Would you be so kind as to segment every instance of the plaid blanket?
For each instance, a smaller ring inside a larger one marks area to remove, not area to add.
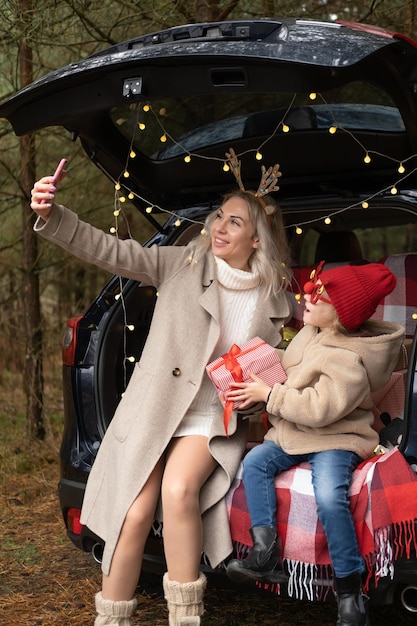
[[[394,449],[364,462],[355,470],[349,494],[360,550],[366,562],[368,573],[368,585],[373,575],[376,585],[381,577],[393,576],[395,560],[400,557],[410,558],[411,547],[417,548],[417,537],[415,521],[417,517],[417,477],[398,449]],[[289,575],[288,594],[299,599],[306,597],[310,600],[323,599],[322,590],[312,582],[320,578],[331,579],[332,575],[331,561],[323,528],[317,517],[309,463],[303,463],[276,477],[277,507],[277,532],[282,541],[283,556]],[[239,473],[227,497],[232,538],[238,556],[242,558],[252,544],[249,529],[251,525],[246,503],[244,488]]]
[[[373,318],[396,322],[402,324],[406,330],[406,337],[413,337],[416,327],[416,320],[413,316],[417,307],[417,254],[413,253],[392,255],[379,261],[384,264],[397,276],[397,284],[394,290],[384,299],[383,303],[378,306]]]

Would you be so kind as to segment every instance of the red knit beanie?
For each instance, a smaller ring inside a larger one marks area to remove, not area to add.
[[[319,278],[324,286],[343,326],[349,331],[354,331],[374,314],[378,305],[385,296],[392,292],[396,284],[396,277],[385,265],[378,263],[371,263],[360,265],[346,265],[327,270],[320,275],[319,270],[314,277],[315,282]],[[318,269],[323,266],[321,263]]]

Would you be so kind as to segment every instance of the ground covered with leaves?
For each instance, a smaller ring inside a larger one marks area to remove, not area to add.
[[[28,447],[25,441],[24,404],[15,378],[3,375],[1,390],[0,427],[2,435],[0,441],[0,626],[92,626],[94,621],[94,595],[100,587],[100,569],[90,555],[80,552],[67,540],[60,513],[57,492],[59,476],[58,451],[62,410],[59,390],[60,380],[53,381],[49,393],[48,406],[56,439],[56,448],[41,445]],[[334,603],[321,604],[281,599],[277,595],[254,593],[246,590],[234,589],[210,579],[206,600],[206,613],[202,626],[317,626],[334,626],[336,622],[336,611]],[[137,589],[138,609],[134,625],[166,626],[168,619],[159,579],[143,580]],[[403,617],[395,613],[392,607],[372,610],[372,626],[390,626],[394,623],[410,625],[416,623],[416,615]]]

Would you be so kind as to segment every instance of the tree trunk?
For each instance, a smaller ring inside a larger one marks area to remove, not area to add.
[[[196,17],[197,21],[205,22],[209,22],[218,21],[219,17],[219,0],[196,0],[195,8],[196,12]]]
[[[26,408],[27,434],[29,441],[48,439],[51,433],[49,423],[44,414],[43,389],[43,349],[40,298],[38,256],[38,240],[33,231],[33,213],[30,208],[30,191],[35,181],[35,141],[33,136],[22,136],[20,142],[23,238],[22,251],[23,286],[23,326],[25,342],[25,362],[23,376],[24,391],[26,396]],[[20,16],[24,25],[19,52],[19,71],[21,88],[27,85],[33,81],[33,68],[32,49],[24,33],[29,31],[29,19],[33,12],[33,0],[21,0],[19,4]]]

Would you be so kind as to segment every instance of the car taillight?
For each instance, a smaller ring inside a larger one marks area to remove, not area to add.
[[[77,535],[80,535],[82,530],[82,525],[80,522],[81,510],[76,508],[69,508],[67,514],[67,526],[69,531]]]
[[[372,25],[352,22],[341,20],[337,20],[336,23],[350,28],[362,31],[387,37],[393,39],[399,39],[405,41],[411,45],[415,48],[417,47],[417,41],[402,33],[401,33]]]
[[[368,24],[354,22],[343,20],[337,20],[336,23],[349,28],[360,31],[387,37],[392,39],[395,33],[394,32],[384,28]]]
[[[64,334],[62,345],[62,355],[63,365],[74,366],[76,344],[77,334],[77,327],[80,321],[84,317],[81,315],[76,317],[72,318],[67,322],[67,326],[66,330]]]

